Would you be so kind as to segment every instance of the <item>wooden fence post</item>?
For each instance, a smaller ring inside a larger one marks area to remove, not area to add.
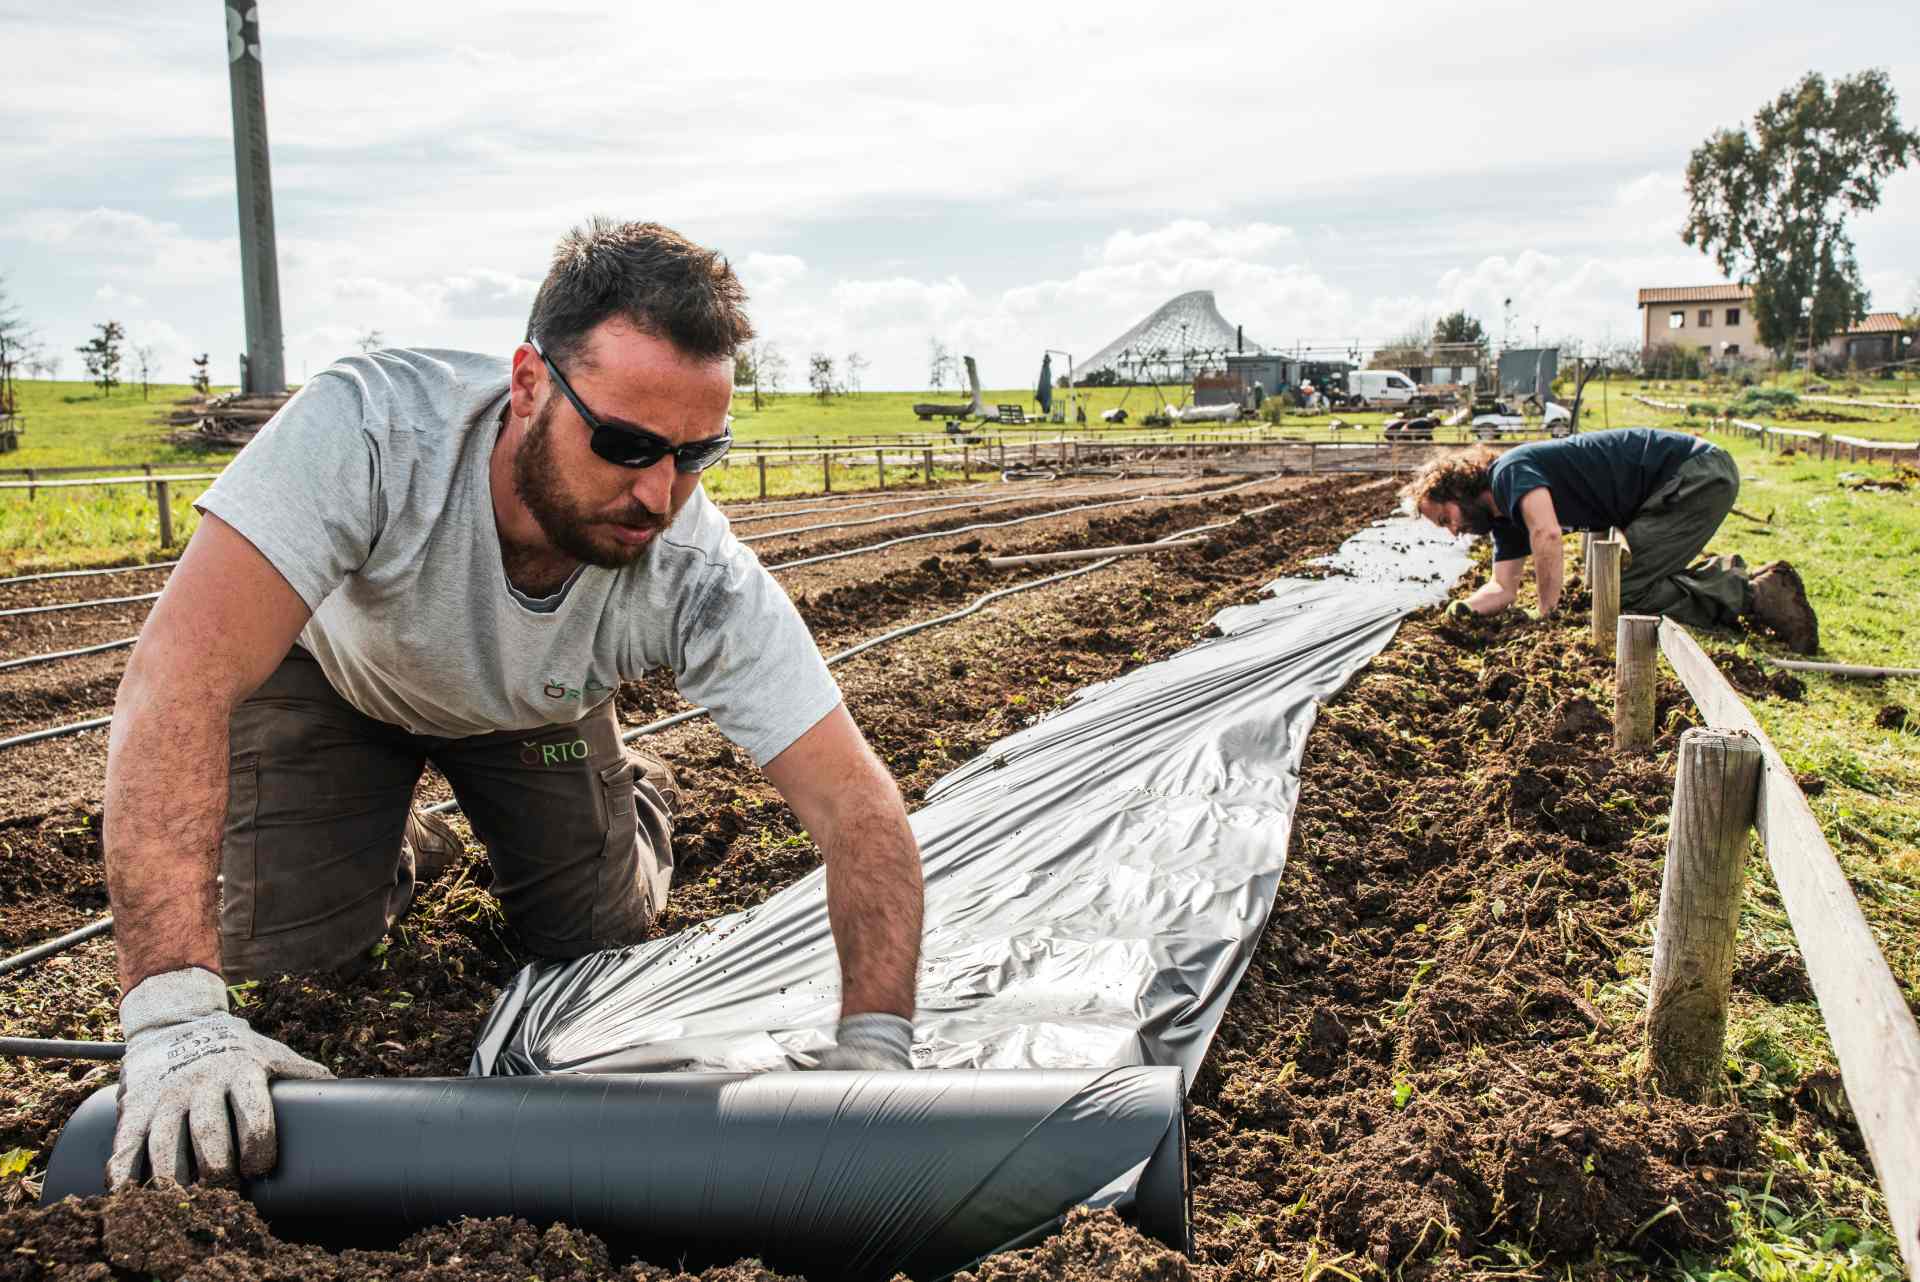
[[[823,480],[823,492],[831,494],[831,474],[830,470],[831,458],[831,452],[823,451],[822,456]]]
[[[1721,1080],[1728,998],[1749,831],[1754,821],[1764,755],[1757,742],[1745,733],[1695,728],[1682,734],[1658,918],[1656,923],[1647,1030],[1649,1065],[1666,1091],[1692,1101],[1705,1097]]]
[[[158,505],[160,536],[160,542],[163,549],[170,548],[174,542],[174,533],[170,491],[170,482],[163,480],[159,480],[154,483]]]
[[[25,471],[29,486],[28,492],[30,501],[37,500],[37,490],[32,484],[36,479],[36,469],[32,468],[26,468]]]
[[[767,459],[765,453],[757,455],[758,461],[759,485],[759,498],[764,501],[767,497]]]
[[[143,472],[150,478],[153,474],[153,465],[150,463],[142,463]],[[154,497],[154,488],[152,484],[148,484],[145,488],[148,497]]]
[[[934,455],[932,447],[927,447],[924,451],[924,462],[925,482],[928,487],[934,486]]]
[[[1613,652],[1620,602],[1620,543],[1611,537],[1594,540],[1592,551],[1593,568],[1591,621],[1593,643],[1599,654],[1608,655]]]
[[[1617,752],[1644,752],[1651,747],[1654,728],[1659,616],[1620,615],[1617,622],[1614,722],[1614,747]]]
[[[884,449],[876,449],[876,461],[878,477],[878,488],[882,490],[886,489],[885,478]]]
[[[971,465],[970,446],[963,445],[963,481],[970,482],[971,476]]]

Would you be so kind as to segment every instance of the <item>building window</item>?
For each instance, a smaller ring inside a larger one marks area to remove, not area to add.
[[[1670,330],[1684,329],[1685,321],[1685,312],[1678,310],[1669,313],[1668,326]]]
[[[1698,325],[1703,328],[1710,327],[1712,323],[1711,318],[1712,313],[1710,308],[1703,308],[1698,310]]]
[[[1725,354],[1729,356],[1735,356],[1740,354],[1740,345],[1730,343],[1725,345]]]
[[[1741,319],[1741,312],[1739,308],[1727,308],[1725,314],[1725,322],[1727,326],[1735,326],[1739,324]]]

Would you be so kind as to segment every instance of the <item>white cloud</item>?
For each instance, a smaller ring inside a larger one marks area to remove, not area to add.
[[[94,292],[94,301],[108,307],[145,308],[146,300],[139,295],[117,289],[112,284],[103,284]]]
[[[757,300],[766,300],[775,297],[807,275],[808,266],[805,260],[796,255],[753,251],[733,267],[751,297]]]
[[[1257,222],[1216,228],[1206,221],[1181,219],[1146,233],[1135,234],[1131,229],[1121,229],[1108,237],[1099,251],[1099,260],[1108,264],[1198,258],[1259,258],[1294,239],[1289,227]]]

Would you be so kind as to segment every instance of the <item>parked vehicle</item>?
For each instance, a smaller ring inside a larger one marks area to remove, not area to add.
[[[1545,429],[1552,438],[1570,436],[1572,429],[1572,416],[1569,410],[1556,402],[1547,402],[1544,408],[1544,416],[1540,421],[1531,420],[1503,401],[1495,400],[1490,411],[1475,414],[1471,423],[1475,436],[1482,440],[1494,440],[1503,435],[1518,434]]]
[[[1389,441],[1404,441],[1409,440],[1432,441],[1438,420],[1430,416],[1396,418],[1384,424],[1384,438]]]
[[[1417,384],[1404,373],[1394,370],[1355,370],[1348,372],[1346,380],[1346,400],[1348,405],[1359,407],[1387,406],[1424,408],[1424,399]]]

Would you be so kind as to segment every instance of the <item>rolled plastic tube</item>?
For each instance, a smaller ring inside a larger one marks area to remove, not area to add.
[[[657,1260],[759,1256],[773,1268],[846,1278],[941,1277],[1045,1231],[1076,1205],[1115,1206],[1149,1234],[1182,1251],[1189,1247],[1182,1071],[1168,1066],[1093,1070],[703,1073],[460,1079],[353,1080],[273,1083],[280,1152],[276,1170],[242,1189],[282,1237],[338,1239],[343,1223],[374,1236],[474,1216],[519,1216],[539,1225],[565,1220]],[[83,1104],[56,1141],[40,1201],[102,1193],[115,1116],[115,1090],[106,1087]]]

